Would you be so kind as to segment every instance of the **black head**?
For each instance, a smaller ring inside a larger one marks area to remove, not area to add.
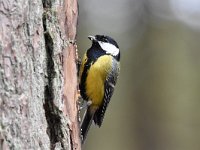
[[[116,58],[118,61],[120,58],[120,54],[119,47],[116,41],[112,38],[108,36],[102,35],[98,35],[94,36],[88,36],[88,38],[92,41],[93,45],[93,46],[97,46],[99,47],[107,53],[105,54],[109,54]]]

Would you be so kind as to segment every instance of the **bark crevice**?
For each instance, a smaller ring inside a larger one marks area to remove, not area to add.
[[[47,81],[47,85],[45,86],[44,95],[45,102],[44,103],[45,116],[46,116],[48,128],[47,126],[47,133],[50,139],[51,149],[55,149],[55,148],[59,141],[62,149],[65,149],[65,145],[62,141],[63,137],[64,137],[62,129],[62,123],[61,119],[62,113],[57,107],[54,103],[54,97],[55,99],[54,92],[53,86],[54,88],[53,82],[55,75],[54,60],[53,62],[54,51],[53,40],[50,34],[47,29],[47,16],[45,13],[43,16],[43,22],[44,36],[46,53],[46,57]]]

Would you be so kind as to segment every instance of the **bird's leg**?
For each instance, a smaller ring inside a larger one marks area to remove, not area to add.
[[[90,100],[88,101],[87,102],[87,106],[90,106],[92,103],[92,101]]]
[[[81,105],[80,110],[84,109],[88,107],[92,104],[92,101],[90,100],[86,102],[83,102],[82,107]]]

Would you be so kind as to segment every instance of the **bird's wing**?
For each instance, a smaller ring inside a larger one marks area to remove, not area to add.
[[[115,85],[116,85],[117,79],[119,74],[119,70],[120,70],[119,64],[118,62],[114,60],[113,63],[112,71],[111,71],[107,77],[105,82],[104,85],[104,97],[103,102],[102,104],[96,112],[93,119],[94,119],[95,124],[97,124],[98,126],[102,126],[101,125],[103,121],[104,115],[107,107],[113,94]]]

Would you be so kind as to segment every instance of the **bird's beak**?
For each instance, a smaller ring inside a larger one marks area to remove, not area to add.
[[[94,41],[96,41],[96,37],[94,36],[88,36],[89,40]]]

